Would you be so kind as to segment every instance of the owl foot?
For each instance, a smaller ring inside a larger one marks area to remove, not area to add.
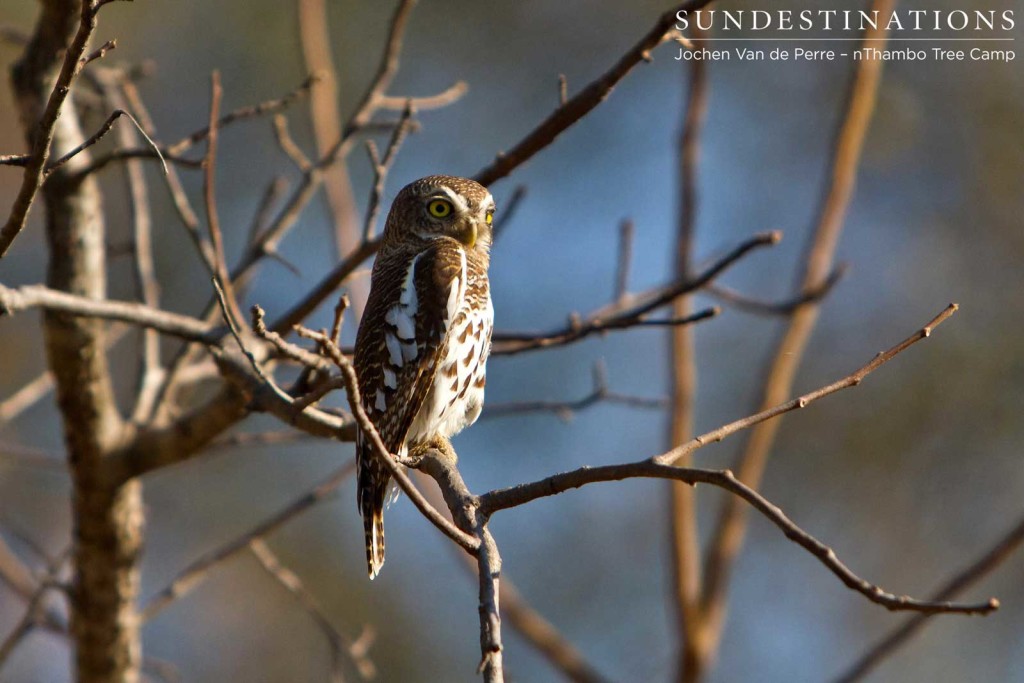
[[[400,460],[401,464],[415,469],[431,451],[435,451],[442,459],[449,460],[453,464],[457,462],[457,455],[454,449],[448,440],[443,437],[436,436],[426,441],[415,445],[409,449],[409,453],[404,459]]]

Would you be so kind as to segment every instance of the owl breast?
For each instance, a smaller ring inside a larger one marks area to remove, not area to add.
[[[486,378],[486,363],[490,348],[490,341],[493,324],[493,310],[489,294],[485,291],[480,293],[481,305],[471,305],[472,295],[466,297],[466,301],[454,318],[449,343],[435,375],[434,383],[412,425],[407,440],[411,444],[439,436],[450,438],[477,420],[483,407]]]

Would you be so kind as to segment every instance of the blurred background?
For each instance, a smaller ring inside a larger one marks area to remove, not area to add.
[[[762,490],[798,523],[827,543],[860,575],[893,591],[923,597],[980,554],[1024,514],[1024,337],[1024,76],[1019,63],[888,63],[837,259],[851,268],[826,303],[795,386],[799,392],[833,381],[912,332],[953,300],[962,310],[934,336],[871,377],[863,386],[786,418]],[[499,329],[543,329],[607,303],[613,291],[619,222],[635,220],[634,291],[669,279],[676,206],[675,145],[688,70],[672,44],[630,75],[600,107],[531,162],[492,188],[500,206],[520,183],[529,193],[494,249],[491,279]],[[388,180],[385,207],[405,183],[432,172],[471,175],[529,131],[558,104],[557,76],[566,74],[570,96],[606,69],[653,24],[666,2],[444,2],[424,0],[413,14],[393,95],[427,95],[465,79],[470,93],[452,107],[420,114],[423,130],[408,139]],[[492,525],[509,579],[609,678],[625,681],[664,681],[673,672],[675,645],[667,570],[666,484],[634,481],[585,488],[500,515]],[[723,278],[724,284],[762,297],[786,297],[825,182],[828,152],[853,63],[710,62],[710,101],[699,178],[698,259],[712,257],[758,230],[782,229],[783,244],[748,257]],[[270,536],[267,542],[303,580],[342,631],[354,637],[368,624],[378,632],[371,654],[383,681],[472,681],[479,656],[475,587],[451,548],[404,498],[388,512],[388,563],[375,583],[366,582],[360,525],[350,481],[332,498]],[[117,37],[116,61],[155,60],[157,73],[139,84],[162,140],[172,141],[206,124],[210,70],[222,71],[225,110],[279,96],[305,78],[294,3],[260,0],[114,4],[104,9],[96,42]],[[729,620],[713,681],[818,681],[835,675],[903,617],[863,600],[761,518],[754,518],[735,576]],[[172,663],[183,681],[325,681],[330,649],[314,623],[250,555],[242,554],[145,626],[145,654]],[[224,450],[145,479],[148,537],[141,569],[144,601],[191,561],[251,527],[352,458],[350,445],[316,443]],[[466,482],[477,492],[567,469],[637,459],[665,450],[665,412],[599,404],[565,423],[550,413],[485,420],[455,440]],[[1004,607],[990,618],[940,617],[877,672],[876,681],[1024,681],[1024,554],[1018,553],[965,597],[999,597]],[[613,390],[652,398],[667,394],[666,332],[649,329],[617,333],[559,350],[494,359],[489,366],[488,402],[576,399],[591,391],[591,364],[604,358]],[[29,557],[28,539],[55,555],[69,543],[69,481],[61,468],[28,463],[9,454],[29,447],[60,458],[63,440],[50,398],[0,432],[0,532]],[[696,328],[699,376],[698,431],[750,413],[759,397],[759,377],[782,321],[730,310]],[[217,182],[229,256],[240,253],[263,186],[278,174],[297,175],[273,140],[269,119],[224,129]],[[344,114],[351,111],[372,75],[394,3],[331,2],[329,19]],[[303,267],[300,277],[271,262],[248,297],[273,315],[289,306],[333,265],[328,212],[322,194],[282,245],[283,255]],[[153,165],[148,166],[164,307],[194,315],[209,293],[207,281]],[[35,313],[0,322],[0,400],[44,369]],[[6,663],[2,680],[59,682],[69,678],[66,645],[38,632]],[[39,210],[0,271],[5,286],[43,281],[45,257]],[[506,622],[506,665],[516,681],[559,680]],[[129,234],[121,174],[107,170],[103,178],[112,241]],[[24,147],[8,87],[0,88],[0,152],[19,153]],[[0,4],[0,24],[30,30],[38,7],[25,1]],[[350,164],[360,208],[373,178],[364,154],[357,149]],[[288,111],[295,139],[313,155],[307,104]],[[697,465],[731,465],[738,440],[700,450]],[[21,600],[0,585],[0,634],[21,616]],[[1024,9],[1018,2],[932,1],[929,9]],[[129,260],[111,266],[111,296],[132,297]],[[21,171],[0,167],[0,207],[11,205]],[[720,502],[716,492],[699,491],[704,531]],[[182,169],[192,200],[200,201],[201,174]],[[273,420],[252,418],[242,430],[277,429]],[[125,360],[120,386],[130,390],[135,360]],[[6,69],[19,50],[2,43],[0,59]],[[133,359],[134,334],[113,357]],[[759,3],[731,0],[721,8],[757,8]],[[818,9],[818,2],[792,0],[786,7]],[[328,324],[328,305],[311,322]]]

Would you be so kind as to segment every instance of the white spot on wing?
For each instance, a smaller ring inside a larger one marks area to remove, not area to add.
[[[407,309],[407,314],[411,316],[415,316],[417,312],[418,302],[414,278],[416,266],[422,254],[416,255],[411,261],[402,284],[399,303]]]
[[[392,333],[385,333],[385,341],[389,354],[391,366],[402,367],[403,361],[402,346],[398,339]]]
[[[415,341],[407,343],[405,342],[401,342],[401,353],[403,361],[410,361],[415,360],[418,354],[418,345]]]
[[[388,368],[383,368],[384,383],[388,388],[393,389],[397,389],[397,378],[396,373]]]
[[[385,316],[385,321],[396,328],[398,336],[404,340],[413,339],[415,336],[415,327],[413,318],[402,304],[389,309]]]
[[[379,389],[376,392],[376,398],[374,406],[377,411],[382,412],[386,412],[386,405],[384,392]]]

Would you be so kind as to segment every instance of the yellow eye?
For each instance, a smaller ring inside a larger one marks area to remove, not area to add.
[[[444,218],[451,214],[453,208],[451,203],[446,200],[440,199],[433,199],[428,205],[428,210],[431,215],[438,218]]]
[[[487,224],[487,225],[491,225],[493,221],[493,211],[491,211],[486,214],[485,220]]]

